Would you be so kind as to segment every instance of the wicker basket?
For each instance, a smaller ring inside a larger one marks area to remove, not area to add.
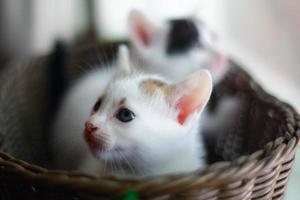
[[[35,60],[22,65],[15,63],[7,67],[0,77],[0,199],[98,199],[122,199],[130,190],[138,193],[140,199],[282,199],[295,156],[295,152],[299,143],[300,123],[300,118],[293,108],[268,94],[241,68],[234,66],[223,82],[216,87],[210,106],[211,111],[218,106],[218,101],[225,96],[236,96],[244,103],[237,124],[216,137],[207,137],[208,161],[215,162],[202,172],[171,176],[147,178],[139,181],[119,179],[111,177],[97,178],[78,172],[50,170],[51,162],[51,155],[46,149],[48,135],[49,113],[53,113],[54,105],[57,98],[53,98],[53,88],[48,73],[52,63],[51,56]],[[113,57],[115,50],[114,46],[107,48],[101,47],[100,51],[106,54],[98,54],[96,62],[93,55],[98,52],[93,48],[86,48],[69,51],[66,56],[68,66],[74,66],[69,75],[73,81],[78,75],[83,62],[90,64],[103,60],[101,56],[109,56],[104,59],[109,60]]]

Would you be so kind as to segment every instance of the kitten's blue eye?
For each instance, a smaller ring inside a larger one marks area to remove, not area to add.
[[[133,112],[126,108],[123,108],[119,109],[119,110],[116,115],[116,118],[122,122],[126,123],[131,121],[135,118],[135,114]]]

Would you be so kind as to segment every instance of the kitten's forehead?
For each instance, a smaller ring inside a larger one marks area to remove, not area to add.
[[[157,79],[153,79],[149,78],[151,79],[146,79],[141,82],[140,84],[140,88],[142,92],[150,94],[153,94],[159,91],[163,93],[167,98],[171,96],[173,93],[174,88],[172,86],[165,82],[161,80]]]
[[[119,78],[112,80],[107,89],[107,96],[115,97],[117,101],[122,100],[122,103],[124,103],[129,99],[132,97],[139,97],[144,94],[153,94],[158,91],[164,92],[165,96],[170,96],[172,92],[172,88],[167,81],[160,77],[155,75],[147,75],[140,73],[134,73],[136,74],[131,74],[124,76],[120,76]]]
[[[113,78],[110,82],[106,90],[106,92],[107,96],[114,97],[117,99],[120,99],[126,97],[131,97],[139,95],[139,90],[138,86],[140,83],[142,78],[140,74],[138,73],[132,73],[128,74],[124,74],[120,76]]]

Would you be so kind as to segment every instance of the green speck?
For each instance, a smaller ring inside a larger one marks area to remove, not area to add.
[[[138,193],[132,190],[129,190],[124,196],[122,199],[123,200],[139,200],[139,197]]]

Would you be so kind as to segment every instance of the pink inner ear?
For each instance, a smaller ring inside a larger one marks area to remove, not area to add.
[[[201,106],[201,103],[200,96],[194,93],[190,94],[192,95],[187,96],[183,96],[183,97],[179,99],[177,106],[177,109],[178,107],[180,111],[178,117],[178,121],[181,125],[184,124],[184,123],[189,115]]]
[[[149,35],[147,31],[144,27],[143,25],[138,25],[136,30],[138,35],[138,36],[145,46],[148,46],[150,43],[150,39]]]

